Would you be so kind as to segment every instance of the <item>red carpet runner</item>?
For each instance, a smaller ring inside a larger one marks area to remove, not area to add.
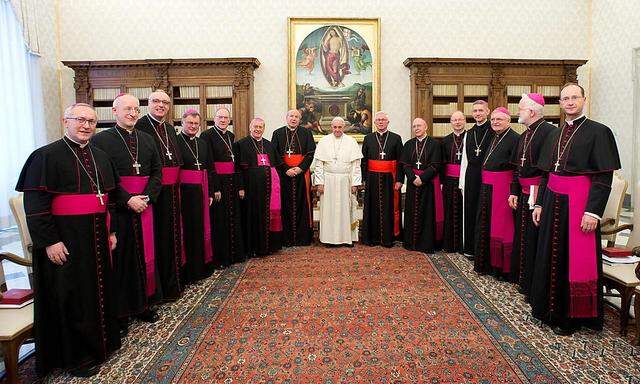
[[[239,274],[234,288],[216,313],[210,313],[209,324],[202,324],[206,318],[195,314],[191,321],[192,330],[167,347],[159,364],[148,372],[147,380],[166,382],[224,382],[228,383],[267,382],[457,382],[553,382],[557,380],[516,335],[479,301],[476,305],[467,300],[477,300],[470,291],[465,292],[465,283],[441,255],[430,261],[426,255],[397,249],[357,247],[353,249],[312,247],[290,250],[268,258],[251,260]],[[470,303],[482,313],[477,316],[466,308]],[[477,320],[483,317],[484,326]],[[466,305],[459,295],[466,298]]]

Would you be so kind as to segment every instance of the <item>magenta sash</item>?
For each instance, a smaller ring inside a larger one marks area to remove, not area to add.
[[[492,171],[482,170],[482,184],[492,185],[491,202],[490,243],[490,262],[491,266],[498,269],[504,273],[510,272],[510,263],[514,233],[514,221],[513,212],[508,203],[508,199],[510,195],[510,185],[513,179],[513,171]]]
[[[173,185],[177,184],[179,180],[180,168],[181,167],[162,167],[162,185]]]
[[[234,163],[232,162],[214,162],[214,164],[215,170],[217,174],[233,174],[235,170]]]
[[[569,317],[574,318],[588,318],[598,316],[597,292],[597,284],[598,274],[597,270],[596,239],[595,231],[586,233],[581,230],[581,222],[587,205],[591,182],[590,176],[561,176],[550,173],[547,187],[555,193],[569,196],[568,201],[569,210],[568,214],[569,256],[569,276],[570,294]]]
[[[280,182],[279,175],[275,167],[270,167],[271,177],[271,183],[270,208],[270,231],[275,232],[282,231],[281,204],[281,199]]]
[[[106,221],[107,235],[109,247],[108,250],[110,259],[110,263],[112,266],[112,259],[111,242],[109,237],[110,233],[110,216],[107,210],[108,198],[106,194],[103,197],[103,204],[101,204],[99,199],[96,194],[61,194],[53,197],[51,205],[51,213],[56,216],[75,215],[85,215],[97,213],[106,213]]]
[[[180,180],[181,184],[191,184],[200,185],[202,189],[203,200],[202,203],[204,226],[204,242],[203,244],[205,252],[204,259],[207,264],[213,261],[213,253],[211,239],[210,216],[209,201],[208,180],[207,171],[203,170],[188,170],[182,169],[180,173]],[[184,240],[183,242],[183,266],[186,261],[186,256],[184,253]]]
[[[149,207],[140,214],[143,242],[143,248],[145,264],[145,269],[147,281],[146,292],[147,296],[152,296],[156,290],[155,271],[155,255],[154,240],[153,217],[153,210]],[[141,194],[146,187],[149,179],[149,176],[120,176],[120,186],[127,192],[134,195]]]
[[[519,185],[520,183],[522,189],[522,193],[528,195],[530,194],[530,187],[535,185],[536,186],[540,185],[542,178],[541,176],[535,176],[537,177],[524,178],[520,177],[519,180]]]
[[[446,164],[445,169],[445,175],[449,177],[458,178],[460,177],[461,165],[459,164]]]
[[[440,242],[443,238],[444,222],[444,213],[443,196],[441,188],[439,176],[437,174],[431,181],[433,185],[434,189],[435,218],[436,224],[436,230],[435,239]],[[416,175],[419,176],[423,174],[425,170],[414,169],[413,170]]]

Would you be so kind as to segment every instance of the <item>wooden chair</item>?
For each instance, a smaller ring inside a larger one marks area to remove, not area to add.
[[[0,345],[2,349],[6,373],[7,381],[11,384],[19,382],[18,375],[18,360],[19,350],[22,344],[28,339],[33,337],[33,302],[21,308],[0,308]],[[5,259],[17,264],[27,267],[31,267],[31,261],[25,261],[25,259],[8,252],[2,252],[0,255],[0,264]],[[3,283],[5,278],[4,272],[1,277]],[[6,284],[4,289],[6,292]]]
[[[615,245],[616,238],[619,231],[611,231],[619,226],[620,214],[626,192],[629,183],[616,172],[614,172],[609,198],[603,214],[600,226],[601,230],[601,239],[607,241],[607,246],[610,247]]]
[[[23,193],[19,193],[18,195],[9,199],[9,205],[17,225],[19,232],[24,256],[22,259],[29,262],[29,266],[27,268],[31,285],[32,285],[32,269],[31,265],[32,255],[32,240],[27,225],[23,199]]]

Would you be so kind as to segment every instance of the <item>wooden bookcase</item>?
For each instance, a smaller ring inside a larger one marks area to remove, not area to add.
[[[576,82],[576,71],[578,67],[585,64],[586,60],[543,60],[497,59],[429,58],[407,58],[403,64],[410,69],[411,93],[411,118],[420,117],[427,120],[429,135],[441,138],[451,132],[449,120],[451,113],[456,110],[462,110],[467,117],[467,125],[471,126],[474,121],[471,115],[472,103],[478,99],[487,100],[491,109],[500,106],[507,107],[511,112],[513,128],[519,132],[525,131],[525,127],[517,123],[518,104],[522,94],[532,92],[544,94],[545,100],[545,119],[557,125],[564,122],[559,106],[559,92],[562,85],[568,82]]]
[[[209,59],[167,59],[100,61],[63,61],[64,65],[74,70],[75,74],[74,87],[76,91],[76,102],[88,103],[96,108],[99,121],[98,128],[107,128],[114,125],[111,109],[113,101],[120,92],[131,93],[140,99],[141,114],[147,114],[148,96],[155,89],[165,90],[172,100],[169,120],[176,126],[180,126],[181,114],[190,107],[198,110],[206,121],[202,129],[212,125],[216,109],[220,106],[227,106],[231,112],[231,128],[239,139],[248,134],[248,126],[253,114],[253,89],[254,71],[261,63],[255,58],[214,58]]]

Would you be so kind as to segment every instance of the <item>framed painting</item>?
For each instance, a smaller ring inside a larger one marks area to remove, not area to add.
[[[288,103],[290,109],[299,109],[302,117],[300,125],[312,131],[316,141],[332,131],[330,125],[333,118],[339,116],[346,120],[345,132],[361,142],[366,134],[373,131],[373,114],[380,109],[380,26],[379,19],[345,18],[288,18]]]

